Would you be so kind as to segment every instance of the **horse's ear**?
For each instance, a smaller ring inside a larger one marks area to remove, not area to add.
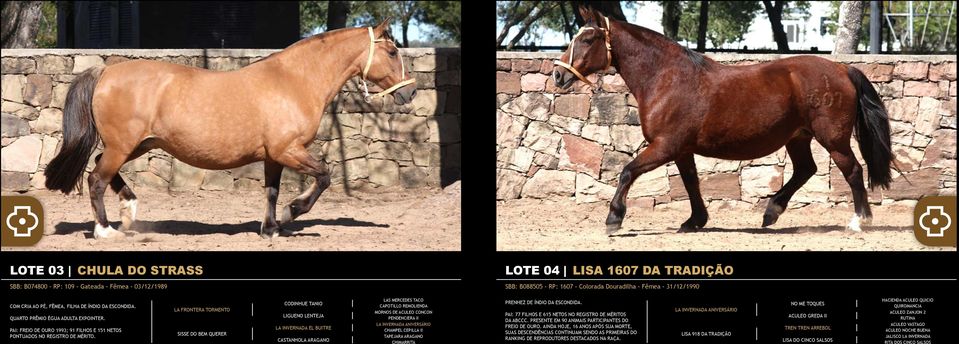
[[[601,27],[602,29],[605,24],[606,23],[601,23],[602,19],[606,16],[599,10],[594,8],[590,10],[592,10],[592,15],[593,17],[596,21],[597,26]]]
[[[374,30],[377,36],[378,37],[384,33],[389,27],[392,20],[392,16],[389,16],[375,27]]]
[[[593,8],[592,10],[594,18],[603,18],[605,15],[598,9]]]
[[[584,5],[580,5],[578,9],[580,15],[585,23],[589,22],[595,18],[592,9]]]

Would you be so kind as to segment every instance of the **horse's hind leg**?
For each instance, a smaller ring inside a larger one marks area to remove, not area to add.
[[[314,158],[302,147],[298,147],[288,151],[277,159],[282,165],[292,168],[297,172],[313,176],[315,180],[306,191],[293,200],[285,209],[279,224],[289,223],[297,217],[311,210],[320,195],[328,188],[331,183],[330,175],[325,163]]]
[[[128,153],[106,147],[97,162],[93,172],[88,176],[88,181],[91,203],[95,218],[95,222],[94,237],[98,239],[103,238],[110,238],[123,236],[120,232],[112,228],[108,222],[103,203],[103,195],[107,186],[111,183],[122,165],[127,161]]]
[[[119,173],[117,173],[110,182],[110,186],[113,191],[118,194],[121,205],[120,211],[121,223],[121,230],[126,231],[131,229],[132,225],[135,220],[138,206],[138,199],[132,190]],[[150,150],[143,148],[138,148],[135,152],[126,158],[126,162],[136,159]],[[98,163],[102,154],[96,157]]]
[[[793,175],[785,185],[770,198],[763,219],[762,227],[766,227],[776,223],[779,217],[785,210],[791,197],[816,173],[817,167],[813,158],[810,147],[812,137],[806,134],[792,138],[786,145],[786,148],[793,165]]]
[[[137,209],[138,201],[136,196],[131,189],[125,182],[120,174],[116,174],[110,182],[111,189],[118,194],[119,199],[121,203],[120,215],[121,219],[121,230],[125,231],[131,229],[132,224],[135,220]]]
[[[626,209],[625,199],[633,182],[642,174],[652,170],[671,160],[671,155],[659,148],[658,141],[654,141],[633,160],[625,166],[619,177],[619,184],[610,204],[610,210],[606,222],[607,230],[607,234],[611,234],[621,229],[621,225],[625,215]]]
[[[704,227],[708,219],[708,213],[702,198],[700,190],[698,174],[695,164],[694,156],[690,154],[675,160],[678,168],[691,205],[691,217],[683,223],[680,228],[680,232],[690,231]]]
[[[854,200],[855,209],[855,213],[847,227],[854,231],[861,231],[860,222],[867,222],[871,221],[872,215],[870,207],[868,203],[867,194],[863,180],[862,172],[862,168],[848,144],[830,151],[831,157],[843,174],[852,191]]]

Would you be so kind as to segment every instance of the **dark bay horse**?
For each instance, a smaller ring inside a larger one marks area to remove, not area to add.
[[[350,78],[359,75],[384,89],[376,97],[392,93],[397,104],[411,103],[416,91],[414,80],[409,77],[388,30],[390,19],[376,26],[335,30],[304,39],[265,59],[235,71],[220,72],[156,61],[138,60],[88,70],[79,75],[69,89],[63,114],[64,141],[61,149],[45,170],[46,188],[67,193],[80,186],[81,177],[98,139],[103,142],[103,150],[87,180],[95,220],[94,237],[105,238],[123,235],[108,224],[103,204],[103,195],[107,185],[118,194],[121,202],[121,229],[128,230],[136,216],[137,198],[118,172],[122,165],[155,148],[163,149],[182,162],[204,169],[229,169],[264,160],[267,211],[259,233],[264,238],[277,237],[281,225],[310,210],[320,195],[330,184],[330,174],[325,163],[311,156],[306,148],[314,139],[326,106]],[[313,184],[286,207],[278,223],[275,212],[279,186],[283,167],[315,177]]]
[[[586,77],[614,65],[637,100],[643,134],[650,145],[622,169],[606,222],[608,234],[620,229],[626,210],[625,197],[637,177],[670,161],[675,161],[691,203],[691,216],[680,226],[680,231],[696,230],[704,226],[709,218],[701,196],[694,154],[730,160],[750,160],[770,154],[785,145],[794,167],[793,176],[769,200],[763,219],[763,227],[774,224],[786,208],[791,197],[817,171],[809,146],[814,138],[826,149],[852,189],[856,211],[847,227],[856,231],[872,217],[863,180],[863,171],[850,146],[851,135],[855,133],[868,168],[869,186],[888,188],[891,178],[890,165],[892,161],[888,115],[876,91],[862,72],[857,69],[818,57],[804,56],[786,58],[771,62],[747,66],[726,66],[682,47],[659,33],[621,21],[611,20],[594,10],[579,8],[586,24],[575,37],[553,71],[553,80],[558,87],[568,88],[578,79],[590,85]]]

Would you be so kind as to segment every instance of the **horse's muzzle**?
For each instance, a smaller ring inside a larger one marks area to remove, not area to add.
[[[555,86],[562,89],[569,89],[576,79],[574,75],[563,68],[555,65],[552,75]]]
[[[411,103],[415,96],[417,92],[417,88],[415,83],[408,85],[403,87],[394,92],[394,103],[397,105],[403,105]]]

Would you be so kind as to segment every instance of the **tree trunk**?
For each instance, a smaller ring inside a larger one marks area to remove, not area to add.
[[[705,52],[706,39],[706,35],[708,20],[708,9],[709,1],[700,1],[699,26],[697,41],[697,51],[701,52]]]
[[[840,3],[836,44],[831,54],[855,54],[860,39],[861,31],[861,25],[864,14],[864,1],[849,1]]]
[[[539,8],[541,9],[531,16],[528,16],[526,20],[524,20],[523,25],[514,37],[507,46],[507,50],[511,50],[526,34],[533,23],[534,23],[538,20],[548,12],[552,10],[559,2],[549,2],[545,4]]]
[[[778,51],[781,53],[785,53],[789,51],[788,42],[782,23],[782,13],[784,1],[777,1],[775,5],[770,2],[772,1],[764,0],[763,3],[773,31],[773,37],[777,44]]]
[[[663,1],[663,10],[662,23],[665,36],[673,40],[677,40],[681,16],[680,2],[674,1]]]
[[[893,51],[894,40],[893,35],[896,22],[895,18],[890,18],[892,22],[891,21],[891,25],[882,25],[882,30],[886,32],[882,35],[885,40],[885,44],[886,48],[885,53],[892,53]]]
[[[39,26],[41,14],[41,1],[4,1],[0,16],[2,23],[0,26],[0,45],[3,48],[33,48],[37,46],[35,40],[39,30]]]
[[[346,27],[346,22],[350,12],[350,1],[329,1],[327,17],[327,31]]]
[[[572,40],[575,34],[574,30],[570,22],[569,16],[567,13],[565,3],[560,3],[560,8],[562,16],[565,31],[567,35],[569,40]]]
[[[408,35],[408,31],[409,25],[417,9],[415,1],[405,1],[396,3],[399,7],[399,11],[401,15],[402,43],[402,47],[409,47]]]

